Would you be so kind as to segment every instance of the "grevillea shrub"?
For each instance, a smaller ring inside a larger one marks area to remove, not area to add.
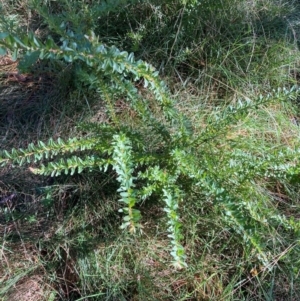
[[[246,146],[231,138],[223,148],[222,143],[231,128],[243,120],[260,106],[296,98],[299,92],[297,86],[290,89],[279,89],[256,99],[239,99],[235,104],[220,108],[216,107],[206,119],[201,127],[196,127],[186,116],[176,109],[176,105],[157,71],[148,63],[134,58],[134,54],[103,44],[91,30],[84,34],[76,33],[63,26],[64,30],[58,43],[50,36],[42,40],[32,33],[28,34],[5,32],[0,33],[0,54],[10,53],[14,59],[19,59],[19,70],[27,70],[39,60],[50,61],[63,61],[67,64],[72,64],[76,80],[99,94],[106,108],[109,121],[101,123],[88,123],[80,125],[85,133],[78,137],[37,142],[23,149],[0,150],[0,166],[28,165],[32,172],[42,176],[80,173],[97,169],[105,172],[109,168],[114,170],[119,186],[117,192],[122,205],[123,221],[121,227],[134,235],[142,229],[142,216],[136,205],[146,201],[152,194],[159,199],[167,217],[167,229],[174,266],[181,268],[186,266],[187,260],[183,243],[182,226],[180,219],[180,210],[191,198],[191,194],[196,192],[210,199],[214,207],[220,214],[226,226],[231,228],[256,250],[257,256],[264,264],[268,264],[269,258],[259,235],[261,229],[267,225],[274,229],[280,225],[291,231],[298,231],[300,224],[287,218],[256,199],[253,190],[257,181],[268,179],[280,181],[299,174],[298,160],[299,156],[299,145],[287,146],[281,145],[271,149],[264,147],[259,148]],[[136,126],[123,123],[116,104],[120,98],[126,103],[126,107],[134,112]],[[137,83],[141,83],[148,96],[145,98]]]

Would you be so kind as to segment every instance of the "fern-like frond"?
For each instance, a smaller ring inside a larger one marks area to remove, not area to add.
[[[41,164],[39,168],[30,167],[30,171],[36,174],[47,176],[47,175],[51,175],[51,177],[58,176],[62,174],[68,175],[68,174],[72,175],[76,172],[77,173],[81,173],[82,171],[87,169],[91,171],[98,169],[106,171],[109,165],[113,164],[110,159],[104,159],[100,157],[92,156],[83,156],[79,157],[77,156],[73,156],[67,159],[62,158],[53,162],[49,162],[47,165]]]
[[[131,154],[132,152],[131,143],[129,139],[125,135],[121,133],[120,135],[115,135],[112,142],[113,148],[112,163],[113,167],[117,174],[117,179],[120,183],[120,187],[118,190],[120,197],[119,201],[126,205],[120,210],[126,214],[123,218],[124,221],[121,227],[124,228],[129,228],[130,233],[135,233],[140,227],[139,223],[141,216],[140,211],[134,208],[137,201],[136,196],[134,180],[137,179],[133,176],[134,168],[134,164],[133,159]]]
[[[99,142],[96,138],[79,139],[75,138],[70,138],[69,140],[65,141],[59,138],[56,142],[52,138],[46,143],[39,141],[36,146],[32,143],[25,149],[13,149],[9,152],[6,150],[0,152],[0,166],[4,166],[8,164],[17,164],[22,165],[26,163],[34,162],[35,163],[44,159],[50,159],[58,155],[72,153],[76,151],[82,151],[94,149]]]

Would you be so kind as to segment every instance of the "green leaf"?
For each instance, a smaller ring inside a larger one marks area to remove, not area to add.
[[[41,42],[37,39],[38,38],[34,36],[33,39],[34,42],[37,47],[42,47],[43,46]]]
[[[26,46],[18,37],[14,37],[15,42],[16,42],[22,47],[27,48],[27,44]],[[25,42],[26,44],[26,41]]]
[[[9,37],[9,33],[5,32],[0,32],[0,40],[5,39],[8,35]]]
[[[14,49],[12,55],[12,60],[15,61],[17,60],[18,56],[18,50],[16,49]]]
[[[18,66],[20,70],[24,71],[28,70],[28,68],[32,66],[39,58],[40,54],[40,50],[36,50],[38,51],[34,51],[25,55],[19,63],[19,66]]]
[[[6,55],[7,52],[5,48],[1,47],[0,48],[0,55],[2,56]]]

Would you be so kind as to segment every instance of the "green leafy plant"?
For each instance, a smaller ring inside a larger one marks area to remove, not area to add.
[[[88,152],[83,156],[74,155],[69,158],[62,158],[37,168],[30,167],[32,172],[43,175],[59,176],[62,172],[66,174],[70,173],[81,172],[86,169],[100,168],[106,170],[111,164],[118,174],[117,179],[120,183],[120,201],[127,206],[122,210],[125,213],[123,227],[129,226],[130,231],[134,233],[140,218],[139,211],[133,208],[135,203],[133,180],[133,166],[156,163],[156,154],[147,154],[147,150],[141,150],[146,147],[146,142],[142,140],[142,133],[137,132],[133,134],[130,128],[121,129],[120,122],[117,117],[114,102],[121,96],[126,98],[129,103],[149,129],[154,131],[164,139],[164,143],[171,145],[179,139],[183,142],[188,136],[190,130],[185,123],[185,118],[175,109],[163,83],[150,65],[141,61],[135,61],[133,55],[125,52],[121,52],[115,47],[108,48],[101,44],[94,35],[81,37],[76,43],[71,41],[74,37],[70,32],[70,40],[64,40],[62,46],[58,47],[50,37],[44,43],[31,34],[23,38],[14,36],[10,34],[1,33],[1,44],[12,52],[15,60],[20,53],[25,52],[19,66],[23,70],[27,69],[38,60],[64,60],[69,63],[77,63],[78,75],[81,80],[99,92],[105,102],[111,123],[98,126],[96,132],[96,136],[78,139],[73,137],[67,141],[50,139],[48,143],[39,142],[37,146],[30,144],[26,150],[21,149],[10,152],[4,151],[1,161],[2,166],[14,161],[20,165],[54,158],[69,153],[80,152]],[[148,103],[143,100],[135,86],[135,81],[142,78],[145,86],[151,91],[158,102],[166,122],[158,120]],[[130,138],[137,142],[138,148],[135,152],[135,156],[131,157],[130,144]],[[183,262],[181,256],[178,256],[178,266]],[[181,238],[175,234],[174,239]],[[129,136],[122,134],[122,130]],[[178,240],[175,245],[180,245]],[[114,141],[110,137],[115,137]]]
[[[134,55],[118,49],[114,46],[105,46],[91,30],[87,35],[66,29],[58,44],[51,36],[41,40],[32,33],[18,36],[5,31],[0,34],[1,53],[10,52],[14,59],[20,58],[19,66],[20,70],[29,70],[32,65],[39,60],[63,61],[74,66],[77,80],[98,93],[105,104],[109,121],[101,124],[84,124],[80,126],[87,134],[75,138],[52,140],[31,144],[25,149],[2,150],[0,154],[0,166],[30,164],[30,169],[34,174],[57,176],[63,174],[71,174],[100,169],[106,172],[110,167],[114,170],[120,186],[118,190],[122,204],[123,222],[121,227],[134,233],[142,229],[141,213],[137,208],[139,202],[153,195],[160,199],[167,217],[167,229],[172,248],[171,253],[175,267],[181,268],[186,266],[186,255],[184,250],[180,209],[194,195],[211,199],[214,207],[222,216],[225,224],[234,230],[256,250],[258,258],[268,266],[269,259],[259,234],[264,225],[274,228],[280,224],[292,231],[298,231],[299,225],[274,211],[270,211],[268,205],[256,202],[252,197],[256,181],[266,178],[271,178],[280,181],[299,173],[298,163],[299,145],[291,147],[279,146],[272,150],[252,148],[233,139],[222,149],[222,141],[234,126],[246,119],[249,114],[261,106],[296,98],[299,92],[297,86],[290,89],[281,89],[253,100],[239,100],[236,104],[216,109],[206,118],[204,127],[193,128],[191,121],[177,110],[165,84],[151,65],[143,61],[134,59]],[[118,114],[116,103],[121,98],[136,114],[136,126],[124,123]],[[141,81],[144,88],[154,99],[152,103],[145,99],[136,84]]]

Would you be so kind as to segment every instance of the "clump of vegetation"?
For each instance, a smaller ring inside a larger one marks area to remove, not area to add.
[[[288,287],[286,292],[279,290],[277,281],[296,280],[299,267],[296,259],[300,225],[296,218],[299,210],[298,197],[299,158],[297,65],[296,26],[292,26],[292,18],[296,18],[297,6],[265,1],[168,1],[162,5],[153,1],[96,1],[92,4],[81,1],[64,0],[59,3],[32,1],[15,13],[22,17],[29,8],[31,18],[27,24],[28,32],[12,19],[13,7],[6,4],[1,22],[0,53],[18,63],[19,73],[3,73],[3,86],[11,85],[10,74],[19,82],[36,80],[33,73],[69,74],[55,82],[58,93],[49,95],[48,109],[38,123],[44,123],[42,139],[35,137],[35,123],[29,128],[27,141],[11,142],[3,135],[3,141],[15,148],[1,147],[0,164],[7,182],[11,183],[10,174],[33,174],[31,198],[22,209],[12,202],[4,204],[3,218],[15,227],[16,235],[4,236],[2,256],[20,244],[29,260],[22,269],[10,268],[10,261],[5,261],[9,271],[0,294],[14,298],[13,287],[22,285],[30,277],[41,277],[36,286],[42,289],[41,283],[48,283],[48,289],[44,288],[45,300],[154,300],[167,298],[179,300],[198,300],[271,299],[280,294],[293,298],[300,293],[296,286]],[[29,192],[7,185],[4,199],[17,199]],[[34,237],[21,230],[18,222],[29,229],[41,224],[44,237]],[[29,241],[37,254],[34,262],[25,241]],[[135,55],[119,48],[135,51]],[[42,93],[35,89],[30,95]],[[51,123],[56,125],[51,134]],[[97,111],[101,120],[94,117]]]

